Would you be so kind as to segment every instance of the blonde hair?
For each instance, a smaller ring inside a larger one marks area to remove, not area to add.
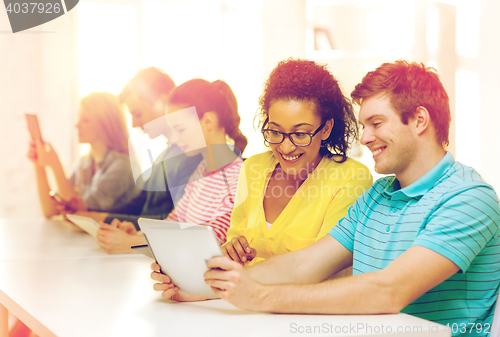
[[[81,101],[81,107],[88,113],[92,120],[102,131],[103,140],[108,149],[117,151],[121,153],[128,154],[128,137],[129,137],[124,114],[118,101],[117,97],[109,93],[103,92],[96,92],[84,97]]]

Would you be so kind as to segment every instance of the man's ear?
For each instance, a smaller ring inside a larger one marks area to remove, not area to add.
[[[163,102],[163,104],[166,104],[168,101],[169,94],[163,93],[162,93],[158,99],[162,101],[160,102]]]
[[[321,139],[324,140],[328,139],[328,138],[330,135],[333,128],[334,122],[333,118],[329,120],[327,120],[325,125],[322,130],[321,135]]]
[[[414,117],[414,121],[416,129],[417,134],[419,135],[429,128],[430,124],[430,115],[428,111],[425,107],[421,106],[416,109],[416,111]]]
[[[166,105],[168,101],[168,95],[166,94],[161,94],[155,102],[153,106],[152,107],[154,111],[157,116],[163,116],[165,113]]]

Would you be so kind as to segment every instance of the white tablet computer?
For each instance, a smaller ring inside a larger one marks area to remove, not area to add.
[[[72,222],[89,234],[94,237],[98,236],[97,235],[97,232],[100,227],[100,226],[96,221],[89,217],[82,216],[71,214],[66,214],[66,217]]]
[[[206,265],[206,261],[213,257],[223,255],[219,244],[211,227],[177,222],[139,218],[138,223],[145,237],[157,263],[161,266],[163,272],[169,276],[174,284],[184,291],[212,296],[214,294],[210,287],[204,282],[204,274],[208,269]]]

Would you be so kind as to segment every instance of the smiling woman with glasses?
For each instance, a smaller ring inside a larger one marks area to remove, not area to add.
[[[284,141],[285,137],[288,137],[293,145],[298,146],[309,146],[311,143],[314,136],[320,131],[321,131],[326,124],[325,120],[318,129],[311,134],[311,133],[298,132],[286,133],[281,132],[269,129],[263,129],[262,133],[264,137],[264,140],[270,144],[280,144]]]
[[[288,59],[279,63],[271,73],[260,99],[260,111],[258,115],[265,144],[270,147],[270,151],[250,157],[242,164],[226,243],[222,247],[223,253],[229,258],[246,266],[251,265],[276,255],[298,250],[308,246],[321,238],[347,214],[347,210],[361,194],[372,185],[372,176],[365,166],[347,156],[349,145],[357,139],[357,125],[350,101],[343,95],[336,80],[326,67],[312,61]],[[185,293],[167,282],[155,287],[163,292],[162,297],[181,301],[202,300],[206,296]],[[162,277],[156,281],[164,282]]]
[[[280,62],[271,73],[260,99],[260,111],[258,115],[265,144],[272,150],[247,159],[242,168],[227,241],[222,251],[233,260],[248,265],[276,255],[304,248],[324,236],[346,214],[349,207],[372,183],[371,174],[365,166],[346,155],[351,143],[357,140],[357,124],[350,101],[343,95],[336,80],[326,67],[312,61],[291,59]]]

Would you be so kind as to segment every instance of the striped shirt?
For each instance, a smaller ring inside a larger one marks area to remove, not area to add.
[[[353,274],[357,274],[376,271],[384,268],[413,245],[426,247],[449,259],[460,268],[459,272],[426,293],[401,311],[451,327],[453,335],[459,335],[465,325],[468,333],[473,323],[483,327],[467,335],[485,336],[491,323],[500,282],[500,254],[499,207],[497,195],[491,186],[484,182],[475,170],[454,161],[452,154],[448,152],[438,165],[414,183],[401,189],[398,180],[393,176],[381,178],[349,209],[348,214],[328,233],[353,253]]]
[[[169,215],[166,220],[190,223],[209,226],[211,227],[216,235],[218,240],[221,245],[226,242],[226,233],[230,225],[230,220],[234,202],[240,169],[243,161],[239,158],[225,167],[213,173],[207,173],[206,162],[202,160],[190,178],[188,183],[185,188],[185,193],[176,205],[174,209]]]

